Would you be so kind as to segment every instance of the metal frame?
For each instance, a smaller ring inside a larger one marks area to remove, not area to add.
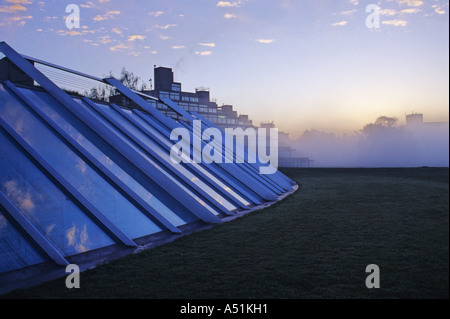
[[[83,98],[83,100],[101,116],[114,126],[128,138],[135,143],[145,151],[149,155],[158,162],[170,172],[172,172],[175,179],[181,179],[183,182],[188,184],[197,192],[199,196],[203,197],[202,199],[208,202],[211,206],[215,206],[219,210],[228,215],[233,215],[225,207],[212,198],[210,194],[194,183],[189,183],[190,179],[182,172],[179,169],[183,166],[174,165],[170,162],[170,158],[163,158],[139,139],[130,131],[121,124],[119,123],[103,110],[88,98]],[[197,178],[199,176],[194,176]]]
[[[246,162],[242,158],[238,158],[237,154],[234,152],[235,146],[233,148],[233,150],[228,149],[225,143],[219,145],[213,141],[214,144],[222,148],[224,158],[227,153],[231,158],[232,161],[240,159],[243,165],[239,165],[239,167],[252,176],[268,188],[279,195],[281,195],[285,190],[280,186],[272,181],[265,175],[260,174],[257,167],[254,164]],[[188,119],[192,124],[195,119],[190,113],[186,111],[171,100],[167,98],[160,99],[173,110]],[[222,134],[222,136],[226,136],[226,133],[220,128],[214,125],[210,122],[200,116],[199,119],[210,127],[213,127],[219,130]],[[181,123],[184,127],[188,129],[194,134],[198,133],[202,134],[202,132],[194,132],[186,123]],[[246,148],[244,148],[244,157],[250,151]],[[234,139],[234,145],[237,143]],[[258,158],[256,154],[254,158]]]
[[[284,185],[284,181],[278,181],[276,182],[270,179],[274,174],[269,175],[259,174],[258,168],[255,164],[246,162],[242,158],[238,158],[236,153],[234,152],[235,146],[232,151],[228,149],[225,144],[221,145],[223,150],[223,154],[227,153],[231,158],[232,160],[236,160],[240,159],[243,164],[242,168],[247,172],[252,175],[257,177],[259,181],[279,194],[292,189],[291,185]],[[171,100],[167,98],[163,98],[162,101],[176,112],[185,117],[191,122],[197,119],[201,120],[205,124],[209,127],[213,127],[219,129],[223,136],[227,135],[222,129],[212,123],[201,116],[197,113],[196,118],[188,112],[186,111]],[[244,156],[251,152],[248,148],[244,148]],[[236,145],[236,141],[234,141],[234,145]],[[256,154],[252,154],[257,158]],[[286,187],[284,190],[282,186]],[[185,127],[189,128],[188,126]]]
[[[13,128],[0,117],[0,126],[10,137],[13,140],[23,148],[29,158],[30,158],[38,164],[41,171],[54,182],[55,185],[68,196],[72,199],[77,206],[87,213],[97,221],[98,225],[100,225],[114,237],[124,244],[131,247],[137,247],[136,243],[118,228],[94,206],[74,187],[50,165],[39,154],[33,147],[18,134],[17,134]]]
[[[289,178],[278,170],[275,174],[262,174],[262,177],[267,179],[273,183],[277,186],[281,187],[285,191],[291,191],[296,183]],[[213,127],[219,129],[223,134],[227,134],[222,129],[199,114],[195,112],[191,113],[198,119],[199,119],[209,127]],[[245,154],[243,154],[248,156],[248,153],[252,153],[253,151],[247,148],[244,149]],[[249,163],[252,168],[256,170],[260,169],[255,165],[255,164]],[[251,154],[257,158],[258,160],[258,156],[256,154]]]
[[[251,184],[253,189],[265,199],[269,201],[273,201],[277,200],[278,196],[271,190],[267,186],[263,184],[253,176],[242,170],[237,165],[217,164],[222,167],[235,177],[240,180],[244,183]],[[169,125],[168,128],[173,129],[181,126],[174,121],[166,121],[169,119],[163,115],[158,111],[151,108],[149,104],[146,101],[126,87],[119,81],[113,78],[109,78],[104,80],[117,88],[119,92],[123,94],[128,98],[141,107],[147,111],[157,119],[162,119],[163,124]],[[206,144],[202,141],[201,141],[202,149]]]
[[[35,104],[26,97],[9,81],[5,81],[4,85],[19,98],[38,116],[54,130],[62,139],[66,141],[85,157],[87,162],[100,170],[106,177],[110,179],[110,184],[114,186],[120,192],[125,196],[130,196],[137,203],[144,208],[144,214],[148,213],[159,222],[164,227],[172,232],[177,233],[182,232],[154,209],[121,180],[121,179],[111,172],[112,171],[99,161],[87,150],[60,127]]]
[[[95,129],[96,133],[107,143],[120,152],[123,156],[129,160],[145,175],[166,190],[170,189],[173,197],[195,215],[202,220],[209,223],[220,223],[221,221],[218,217],[213,214],[198,202],[192,195],[191,191],[172,178],[167,178],[168,174],[163,169],[150,159],[145,157],[137,152],[131,145],[127,144],[124,140],[98,119],[87,113],[81,105],[77,104],[77,107],[70,109],[78,118],[88,126]],[[85,100],[82,101],[87,104]]]
[[[242,196],[257,205],[262,204],[264,201],[263,197],[245,183],[235,177],[218,164],[214,162],[208,165],[203,165],[203,167],[213,174],[215,174],[217,178],[221,178],[224,183],[234,186],[234,190],[238,192]],[[170,135],[170,129],[160,123],[158,123],[156,119],[148,115],[144,114],[138,110],[131,111],[138,116],[149,125],[154,128],[168,140]]]
[[[120,143],[120,139],[107,127],[97,120],[86,114],[80,105],[76,102],[66,93],[46,77],[29,62],[4,42],[0,42],[0,52],[2,52],[17,66],[26,74],[32,78],[62,105],[82,121],[90,127],[94,127],[103,139],[107,138],[106,142],[115,147],[138,167],[149,177],[164,188],[169,189],[173,192],[174,199],[179,201],[195,215],[207,223],[221,223],[222,221],[203,206],[191,195],[189,190],[183,192],[176,184],[161,173],[157,169],[153,170],[148,170],[148,161],[134,151],[131,147],[124,143]],[[160,114],[161,121],[169,119]],[[123,86],[120,82],[114,79],[118,83]],[[131,94],[136,95],[128,89]],[[107,81],[105,81],[110,84],[115,86]]]
[[[199,175],[203,178],[205,183],[207,183],[212,187],[218,192],[227,197],[229,201],[233,202],[236,205],[243,209],[247,209],[250,203],[240,195],[236,192],[232,191],[236,194],[235,195],[231,194],[229,190],[225,189],[231,187],[226,185],[215,176],[207,171],[204,166],[198,164],[192,163],[185,163],[187,164],[181,162],[180,164]],[[147,136],[151,139],[163,149],[170,153],[171,145],[167,137],[163,140],[159,138],[136,120],[134,117],[138,117],[138,115],[133,113],[134,116],[127,113],[115,104],[109,105],[118,113],[143,132]],[[148,124],[145,120],[141,119],[143,121]],[[163,135],[163,134],[158,131],[159,134]],[[247,204],[243,202],[244,200]]]
[[[31,238],[34,243],[51,259],[58,265],[63,266],[69,265],[69,263],[57,250],[28,220],[6,197],[0,190],[0,204],[4,209],[4,213],[14,221],[16,225],[17,225],[21,228],[18,230],[24,233]]]

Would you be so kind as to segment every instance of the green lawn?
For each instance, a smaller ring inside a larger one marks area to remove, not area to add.
[[[184,237],[173,242],[81,273],[81,289],[66,289],[63,278],[28,289],[13,292],[3,297],[24,298],[195,298],[439,298],[449,298],[449,169],[418,168],[414,169],[284,169],[285,173],[299,183],[299,190],[279,203],[230,222]],[[365,267],[370,264],[378,264],[381,275],[381,289],[367,289]]]

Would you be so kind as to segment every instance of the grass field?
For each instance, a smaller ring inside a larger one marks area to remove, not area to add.
[[[449,298],[449,168],[418,168],[414,169],[284,169],[285,173],[299,183],[299,190],[282,201],[264,209],[227,223],[184,237],[173,242],[81,273],[81,289],[66,289],[63,278],[28,289],[13,292],[3,297],[22,298],[162,298],[166,299],[189,298],[294,298]],[[381,285],[380,289],[367,289],[365,267],[370,264],[376,264],[380,267]]]

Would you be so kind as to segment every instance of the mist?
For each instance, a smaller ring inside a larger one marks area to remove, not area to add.
[[[307,157],[312,160],[311,167],[420,167],[424,166],[435,167],[449,167],[449,122],[422,122],[422,114],[412,114],[405,126],[397,126],[397,119],[383,116],[378,118],[374,123],[369,123],[353,134],[341,135],[315,130],[307,130],[295,140],[290,140],[290,147],[295,150],[292,156],[301,157]]]

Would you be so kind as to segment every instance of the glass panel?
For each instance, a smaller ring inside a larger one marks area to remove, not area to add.
[[[15,102],[11,99],[5,104],[0,97],[0,113],[3,119],[13,128],[55,169],[113,223],[131,238],[136,238],[162,231],[136,207],[125,198],[100,175],[85,161],[63,142],[25,106],[21,103]],[[28,96],[34,95],[30,90]],[[44,105],[38,101],[37,105]],[[84,138],[80,134],[79,139]],[[47,106],[56,104],[55,102]]]
[[[217,178],[212,174],[207,171],[202,165],[193,163],[192,165],[197,169],[210,178],[212,182],[217,184],[220,188],[221,187],[231,194],[229,195],[233,197],[237,200],[242,202],[242,203],[247,206],[251,204],[240,196],[229,187],[223,183]],[[136,114],[132,114],[133,118],[136,122],[144,127],[152,136],[169,149],[172,147],[173,143],[161,134],[158,130],[154,128]],[[147,118],[151,122],[154,120],[150,117]]]
[[[116,128],[111,126],[108,121],[96,113],[92,112],[92,116],[96,116],[100,120],[107,125],[111,127],[112,130],[118,134],[116,138],[119,138],[130,146],[139,154],[149,162],[152,169],[157,169],[165,175],[166,177],[171,179],[183,192],[187,193],[187,196],[190,196],[194,198],[203,206],[208,210],[218,216],[218,212],[207,204],[198,196],[193,193],[194,191],[184,185],[179,181],[179,177],[173,173],[168,171],[168,169],[161,167],[161,164],[157,163],[152,157],[139,146],[134,142],[132,141],[126,136]],[[108,106],[100,105],[99,106],[110,112],[111,112]],[[80,102],[81,107],[88,107],[84,103]],[[197,177],[197,180],[192,180],[192,182],[199,182]],[[169,156],[167,153],[167,159]],[[178,167],[179,165],[174,166]]]
[[[125,155],[120,153],[106,142],[90,128],[85,125],[63,107],[49,106],[47,101],[53,99],[43,92],[28,92],[29,98],[34,98],[36,104],[47,113],[50,117],[64,128],[68,134],[78,141],[85,141],[84,136],[89,136],[89,141],[93,147],[92,152],[96,147],[106,158],[96,158],[102,161],[105,160],[110,166],[117,165],[117,168],[123,170],[124,173],[119,175],[120,178],[126,178],[126,173],[139,184],[143,186],[149,193],[148,200],[155,198],[159,200],[173,212],[178,216],[172,216],[168,215],[164,216],[176,226],[178,218],[188,223],[198,220],[189,210],[180,203],[165,190],[156,183],[150,179],[138,169],[127,159]],[[89,147],[89,144],[83,142],[83,146]],[[84,104],[80,104],[80,107],[85,107]],[[83,139],[79,138],[83,135]]]
[[[0,206],[0,273],[11,271],[25,267],[41,263],[47,261],[46,256],[35,248],[29,241],[25,239],[22,235],[5,216]]]
[[[141,131],[141,130],[130,122],[117,112],[113,110],[109,110],[112,117],[121,124],[127,129],[131,132],[141,141],[153,151],[156,152],[161,159],[170,165],[177,170],[178,174],[181,174],[191,181],[189,182],[198,186],[205,192],[211,196],[215,200],[226,208],[231,211],[237,208],[232,204],[210,187],[203,182],[200,177],[195,175],[181,164],[175,164],[170,160],[169,152],[164,149],[158,144]]]
[[[174,225],[178,226],[186,224],[187,221],[181,218],[162,203],[158,199],[155,195],[150,192],[134,179],[109,157],[99,149],[88,139],[62,117],[50,108],[46,106],[45,111],[59,127],[63,127],[66,133],[74,139],[92,155],[122,181],[130,187],[139,196]]]
[[[18,149],[18,145],[12,142],[4,135],[4,131],[0,129],[0,163],[0,190],[34,226],[62,255],[67,256],[114,244],[114,241],[110,238],[92,221],[63,193]]]

